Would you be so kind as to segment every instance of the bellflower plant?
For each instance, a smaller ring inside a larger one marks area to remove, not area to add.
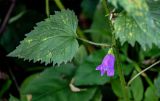
[[[108,53],[104,58],[102,62],[99,66],[97,66],[96,70],[99,70],[101,72],[101,76],[103,76],[106,72],[107,76],[111,76],[109,77],[114,76],[114,68],[115,58],[113,54],[112,55],[113,51],[112,53],[112,48],[111,48]]]

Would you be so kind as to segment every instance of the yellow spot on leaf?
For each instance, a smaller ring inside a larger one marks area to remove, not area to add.
[[[28,43],[30,43],[34,40],[30,39],[25,41]]]
[[[52,53],[50,51],[47,56],[47,57],[51,58],[52,57]]]
[[[130,31],[129,36],[132,37],[133,33],[132,34]]]
[[[44,41],[45,41],[49,38],[43,38],[45,39],[41,39]]]

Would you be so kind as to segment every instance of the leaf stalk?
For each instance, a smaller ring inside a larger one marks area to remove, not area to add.
[[[160,60],[156,62],[143,70],[134,76],[128,83],[129,86],[132,82],[133,81],[140,75],[151,68],[160,63]]]

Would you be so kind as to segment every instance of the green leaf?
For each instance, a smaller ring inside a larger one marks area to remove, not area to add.
[[[20,91],[21,90],[22,92],[24,88],[25,89],[31,81],[35,79],[35,78],[39,76],[39,73],[35,73],[37,74],[34,74],[26,78],[21,85]],[[22,96],[23,96],[23,95],[22,94]]]
[[[45,64],[53,63],[53,65],[57,63],[58,65],[62,63],[63,62],[71,61],[71,60],[75,54],[78,48],[78,43],[76,39],[76,38],[77,18],[74,13],[73,11],[67,10],[63,10],[59,12],[55,12],[55,15],[52,15],[44,21],[41,22],[36,25],[38,26],[34,28],[34,30],[27,34],[26,37],[16,49],[7,56],[9,56],[21,58],[23,58],[26,60],[33,60],[34,62],[39,61],[41,61],[41,63],[45,62]]]
[[[155,22],[155,25],[158,27],[160,27],[160,8],[159,3],[160,5],[160,0],[147,0],[148,5],[149,7],[150,13],[152,17]],[[159,28],[158,30],[160,30]]]
[[[149,87],[148,87],[145,93],[145,96],[144,101],[159,101],[157,96],[156,95],[155,91],[156,93],[156,89],[153,85],[153,87],[151,86]]]
[[[74,60],[73,60],[76,65],[79,65],[84,61],[87,56],[87,52],[84,45],[81,45],[78,50],[74,57]]]
[[[123,13],[122,12],[119,16],[119,17],[116,18],[115,23],[114,25],[116,38],[119,38],[122,45],[126,42],[129,42],[133,47],[136,41],[137,42],[141,45],[144,50],[146,50],[146,48],[151,48],[153,43],[157,45],[157,41],[159,41],[158,38],[156,39],[155,35],[156,36],[158,37],[158,33],[151,33],[151,31],[145,27],[142,29],[133,18]],[[147,31],[144,31],[145,30]]]
[[[154,83],[156,90],[156,94],[160,99],[160,72],[157,79],[156,77],[155,81],[154,79]]]
[[[32,95],[28,95],[30,94],[26,95],[24,95],[26,96],[22,95],[20,100],[14,97],[15,96],[10,96],[9,101],[31,101],[32,97]]]
[[[134,101],[141,101],[143,97],[144,89],[142,81],[140,77],[137,77],[131,84],[130,88],[133,95]],[[134,75],[136,75],[135,71],[133,74]]]
[[[59,68],[49,68],[43,72],[38,76],[30,82],[28,83],[26,87],[22,89],[22,94],[27,95],[31,95],[32,97],[32,101],[82,101],[82,97],[83,99],[83,101],[87,101],[91,100],[97,90],[96,88],[88,88],[84,91],[75,92],[71,91],[71,88],[69,86],[70,82],[73,72],[73,65],[64,65],[63,67]]]
[[[160,46],[160,40],[159,42],[160,36],[160,8],[159,3],[160,5],[160,0],[149,0],[147,1],[149,6],[151,16],[154,23],[153,29],[153,33],[157,33],[158,34],[154,34],[155,38],[155,40],[159,40],[155,42],[157,43],[156,44],[159,48]]]
[[[18,99],[11,95],[10,96],[9,101],[20,101]]]
[[[100,50],[102,51],[98,51],[89,56],[78,68],[75,74],[75,83],[74,81],[75,85],[102,85],[106,83],[107,82],[109,82],[110,78],[108,77],[106,76],[108,75],[100,76],[100,72],[96,70],[96,68],[100,63],[101,65],[101,62],[104,56],[106,55],[107,51],[108,50]]]
[[[91,101],[102,101],[102,95],[100,90],[98,89],[95,94]]]
[[[145,0],[109,0],[109,2],[111,2],[117,9],[118,5],[122,6],[125,10],[126,11],[128,11],[126,12],[133,16],[142,16],[140,17],[147,15],[148,11],[149,11],[148,6]]]
[[[123,98],[122,87],[121,86],[120,81],[117,77],[117,79],[112,79],[111,82],[111,86],[113,91],[116,95],[117,96],[119,97],[117,98]]]
[[[120,79],[118,78],[114,79],[112,79],[111,82],[111,86],[113,91],[115,95],[119,98],[118,101],[125,101],[125,99],[123,95],[123,91],[121,85]],[[129,97],[130,99],[131,97],[131,93],[129,88],[127,92]]]
[[[158,8],[159,1],[148,0],[147,2],[144,0],[120,0],[110,0],[110,1],[114,6],[118,7],[118,4],[123,7],[127,14],[121,13],[119,15],[116,19],[114,24],[115,30],[116,38],[119,38],[122,45],[123,45],[124,42],[129,42],[133,47],[136,41],[137,42],[141,45],[144,50],[146,50],[146,48],[151,48],[152,46],[152,44],[154,44],[160,47],[160,39],[159,41],[160,36],[160,32],[159,27],[160,29],[160,22],[159,24],[160,18],[160,14],[158,13],[160,10],[159,6]],[[157,6],[152,6],[155,5]]]
[[[129,16],[133,17],[139,26],[143,31],[144,25],[147,29],[148,28],[150,27],[145,26],[145,24],[150,25],[152,25],[152,21],[148,21],[150,20],[149,8],[147,4],[146,0],[109,0],[115,7],[119,7],[117,5],[119,4],[120,6],[124,8],[124,9],[127,13]],[[147,23],[144,23],[145,22]],[[145,29],[144,30],[145,32]]]

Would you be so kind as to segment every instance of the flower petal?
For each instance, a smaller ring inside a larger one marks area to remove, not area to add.
[[[100,65],[96,67],[96,70],[101,70],[102,66]]]
[[[108,76],[114,76],[114,66],[115,58],[113,54],[107,54],[104,58],[101,65],[97,66],[96,69],[97,71],[98,69],[101,73],[101,76],[103,76],[106,72]]]
[[[104,75],[106,71],[103,69],[101,71],[101,76],[103,76]]]
[[[107,76],[111,76],[109,77],[114,76],[114,68],[112,69],[110,68],[107,72]]]

